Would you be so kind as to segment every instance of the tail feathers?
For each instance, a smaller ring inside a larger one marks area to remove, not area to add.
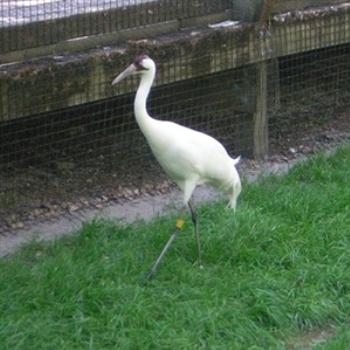
[[[233,164],[234,166],[238,164],[240,162],[241,156],[236,157],[238,158],[232,158]]]

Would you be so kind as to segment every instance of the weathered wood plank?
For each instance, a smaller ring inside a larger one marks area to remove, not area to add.
[[[116,33],[110,33],[102,35],[90,36],[86,36],[59,42],[60,43],[22,50],[13,51],[0,55],[0,64],[36,59],[47,56],[53,55],[72,54],[76,52],[85,52],[95,47],[112,46],[137,38],[152,37],[173,32],[179,29],[179,22],[175,20],[173,21],[169,21],[154,25],[149,25],[145,27],[126,30],[121,30]]]
[[[116,33],[122,30],[138,28],[140,30],[144,27],[174,20],[184,23],[188,22],[191,24],[190,18],[201,17],[223,12],[231,9],[230,0],[224,0],[215,1],[207,0],[184,0],[180,1],[174,0],[154,0],[154,1],[132,5],[128,5],[112,8],[97,12],[83,13],[42,21],[36,21],[14,26],[0,27],[0,54],[18,50],[29,49],[55,44],[72,39],[80,37]]]
[[[299,10],[299,11],[309,7],[331,6],[340,4],[344,2],[344,0],[266,0],[271,2],[272,4],[271,9],[271,13],[279,13],[294,10]]]
[[[251,24],[239,27],[215,29],[206,28],[176,32],[171,35],[165,35],[137,41],[130,41],[128,45],[105,48],[84,52],[77,55],[52,56],[28,62],[0,65],[0,80],[1,96],[0,121],[8,120],[34,114],[94,101],[110,97],[116,94],[125,94],[135,89],[135,83],[128,81],[113,90],[110,85],[113,76],[126,66],[139,53],[148,53],[158,62],[159,72],[156,83],[160,85],[230,69],[279,57],[350,42],[350,8],[343,8],[338,11],[326,12],[314,17],[292,18],[283,22],[273,21],[268,29],[271,35],[259,37]]]
[[[332,6],[340,4],[344,2],[344,0],[236,0],[232,2],[233,19],[251,22],[257,22],[261,25],[270,19],[271,15],[291,11],[300,11],[312,7]]]
[[[254,115],[254,136],[253,141],[254,145],[254,149],[253,151],[255,159],[262,160],[266,158],[268,154],[268,145],[269,141],[268,134],[268,127],[267,104],[267,68],[268,64],[267,61],[263,61],[257,64],[257,72],[256,105],[256,109]]]
[[[128,29],[123,29],[107,32],[103,34],[80,36],[76,33],[72,38],[65,40],[61,40],[57,39],[57,43],[31,47],[28,41],[29,48],[25,49],[21,49],[21,35],[19,38],[19,47],[9,47],[7,51],[0,55],[0,63],[8,63],[16,61],[21,61],[39,57],[58,54],[79,52],[99,47],[116,45],[124,42],[127,40],[135,40],[165,34],[169,34],[188,27],[203,26],[213,23],[220,22],[229,19],[231,15],[230,11],[223,11],[221,12],[188,18],[179,18],[153,24],[149,24]],[[67,21],[66,27],[71,27],[73,32],[76,28],[78,22],[74,21],[70,22]],[[13,43],[17,42],[17,38],[13,38]],[[44,42],[51,43],[49,39]]]

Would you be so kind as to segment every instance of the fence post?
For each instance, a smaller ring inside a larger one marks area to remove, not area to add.
[[[267,67],[268,63],[266,59],[256,64],[257,69],[256,102],[256,107],[254,115],[254,150],[253,150],[255,159],[261,160],[266,158],[268,154],[268,128],[267,105]]]
[[[280,71],[279,62],[278,58],[272,58],[271,62],[272,70],[271,74],[272,80],[273,78],[272,84],[274,91],[274,109],[278,111],[281,107],[281,94],[280,75]]]

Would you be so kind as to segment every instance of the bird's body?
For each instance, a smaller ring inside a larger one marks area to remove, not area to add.
[[[235,159],[231,158],[222,144],[212,137],[204,133],[185,127],[173,122],[154,119],[147,112],[146,103],[156,72],[155,63],[147,56],[139,56],[134,63],[114,79],[113,84],[117,83],[129,75],[138,73],[142,76],[136,95],[134,105],[134,111],[137,122],[159,164],[178,186],[182,190],[184,204],[189,205],[196,230],[198,252],[199,254],[199,235],[195,218],[195,214],[189,202],[196,185],[208,183],[229,196],[229,207],[235,209],[237,199],[241,191],[241,185],[240,178],[235,166],[239,161],[239,157]]]
[[[209,184],[213,186],[224,193],[231,194],[231,190],[234,185],[241,186],[237,182],[238,174],[234,165],[239,161],[231,158],[227,153],[224,147],[215,139],[201,132],[195,131],[172,122],[163,121],[156,121],[153,131],[158,129],[158,133],[154,133],[150,139],[145,135],[154,155],[164,170],[174,181],[184,193],[184,204],[188,202],[195,187],[202,184]],[[235,207],[235,203],[230,203],[231,207]],[[174,139],[173,134],[180,135]]]
[[[233,159],[229,156],[222,144],[212,137],[204,133],[185,127],[173,122],[158,120],[150,117],[147,111],[146,104],[149,93],[156,74],[156,67],[153,61],[147,55],[137,59],[143,62],[135,61],[134,66],[148,65],[146,69],[141,69],[141,81],[135,97],[134,110],[136,120],[148,143],[154,155],[164,170],[182,190],[184,195],[184,203],[187,204],[196,186],[205,183],[212,185],[229,196],[230,206],[235,209],[237,198],[241,190],[241,185],[239,176],[235,166],[238,162],[239,158]]]

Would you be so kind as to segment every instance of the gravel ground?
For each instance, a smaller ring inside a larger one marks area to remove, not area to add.
[[[80,156],[63,161],[49,162],[43,167],[28,166],[22,173],[18,168],[6,175],[5,171],[0,174],[0,235],[9,234],[20,229],[29,229],[34,224],[40,221],[52,220],[63,215],[72,215],[84,209],[100,210],[111,204],[122,204],[141,196],[153,196],[167,193],[176,187],[169,181],[155,162],[148,158],[149,152],[146,147],[136,157],[134,150],[124,150],[131,153],[123,155],[128,160],[123,163],[123,156],[102,149],[99,154],[77,160]],[[349,115],[347,111],[338,111],[332,118],[323,120],[308,120],[296,113],[298,120],[294,120],[291,116],[271,120],[272,125],[270,133],[270,158],[263,164],[244,157],[240,168],[241,173],[249,176],[260,172],[262,168],[272,167],[276,164],[284,164],[336,146],[349,138],[350,132]],[[110,159],[105,158],[108,152],[116,158]],[[135,146],[138,150],[140,145],[136,142]],[[129,160],[128,156],[132,155],[134,160]],[[145,146],[143,138],[141,143]]]
[[[110,197],[107,193],[81,201],[57,204],[57,208],[53,208],[48,205],[41,204],[25,221],[6,219],[7,230],[0,234],[0,256],[5,256],[13,252],[22,244],[32,239],[45,240],[51,240],[66,234],[71,234],[78,231],[84,221],[102,217],[128,223],[141,219],[146,221],[175,209],[181,205],[181,195],[173,184],[167,181],[164,176],[160,175],[160,181],[147,184],[142,187],[131,187],[125,188],[121,186]],[[282,175],[288,172],[291,167],[300,162],[305,160],[311,155],[322,151],[331,152],[344,143],[350,141],[350,131],[349,114],[340,111],[337,117],[318,125],[303,123],[299,128],[287,129],[279,128],[279,132],[272,136],[271,147],[271,156],[265,161],[260,162],[249,159],[243,159],[239,167],[239,173],[249,181],[254,181],[263,174],[277,174]],[[201,186],[195,192],[195,202],[213,201],[221,197],[217,193],[210,189]]]
[[[132,223],[138,220],[148,221],[154,218],[174,211],[180,208],[182,204],[181,198],[181,194],[173,185],[169,184],[168,186],[163,186],[162,191],[156,191],[140,195],[135,198],[125,200],[119,203],[113,202],[106,202],[103,208],[87,208],[74,211],[68,211],[63,215],[56,216],[50,220],[45,219],[33,221],[25,228],[21,228],[17,230],[12,230],[10,234],[0,235],[0,257],[3,257],[13,252],[22,244],[32,240],[49,241],[65,235],[69,235],[73,234],[79,230],[84,222],[95,219],[102,218],[125,223]],[[279,162],[275,161],[257,162],[243,160],[240,169],[241,174],[250,182],[254,181],[261,175],[275,174],[280,175],[284,175],[296,164],[307,159],[301,156],[292,160]],[[196,189],[193,197],[194,203],[201,203],[215,201],[223,198],[211,188],[201,186]]]
[[[150,156],[149,150],[131,115],[127,130],[112,132],[113,128],[103,124],[93,130],[79,118],[76,126],[61,122],[63,131],[49,140],[38,138],[36,134],[26,136],[26,142],[16,148],[2,148],[2,162],[12,164],[10,159],[6,158],[7,154],[20,163],[0,172],[0,228],[1,246],[9,237],[30,236],[30,232],[39,231],[38,227],[43,227],[42,232],[72,231],[73,227],[62,224],[69,221],[77,223],[98,215],[119,218],[126,217],[129,222],[158,206],[151,201],[166,197],[176,189],[174,184],[169,181],[156,163]],[[293,96],[289,91],[284,92],[283,108],[276,108],[270,113],[269,140],[269,158],[263,163],[244,157],[239,168],[241,175],[253,179],[262,172],[278,171],[323,150],[327,151],[350,139],[350,115],[348,107],[348,89],[344,88],[336,101],[331,93],[329,97],[323,93],[321,98],[317,93],[305,95],[294,95],[304,90],[296,88]],[[219,118],[207,116],[205,120],[216,121],[212,126],[200,120],[191,119],[191,124],[196,128],[200,127],[219,139],[233,151],[242,144],[232,144],[232,139],[237,129],[229,124],[230,117]],[[151,209],[140,209],[129,217],[129,206],[133,209],[135,201]],[[15,130],[2,129],[2,135],[17,135],[20,125],[15,125]],[[251,140],[248,131],[246,144],[242,149],[251,148]],[[38,128],[37,124],[24,124],[23,129]],[[108,208],[117,208],[112,215],[107,215]],[[44,144],[45,148],[38,147],[38,141]],[[22,159],[29,164],[22,164]]]

